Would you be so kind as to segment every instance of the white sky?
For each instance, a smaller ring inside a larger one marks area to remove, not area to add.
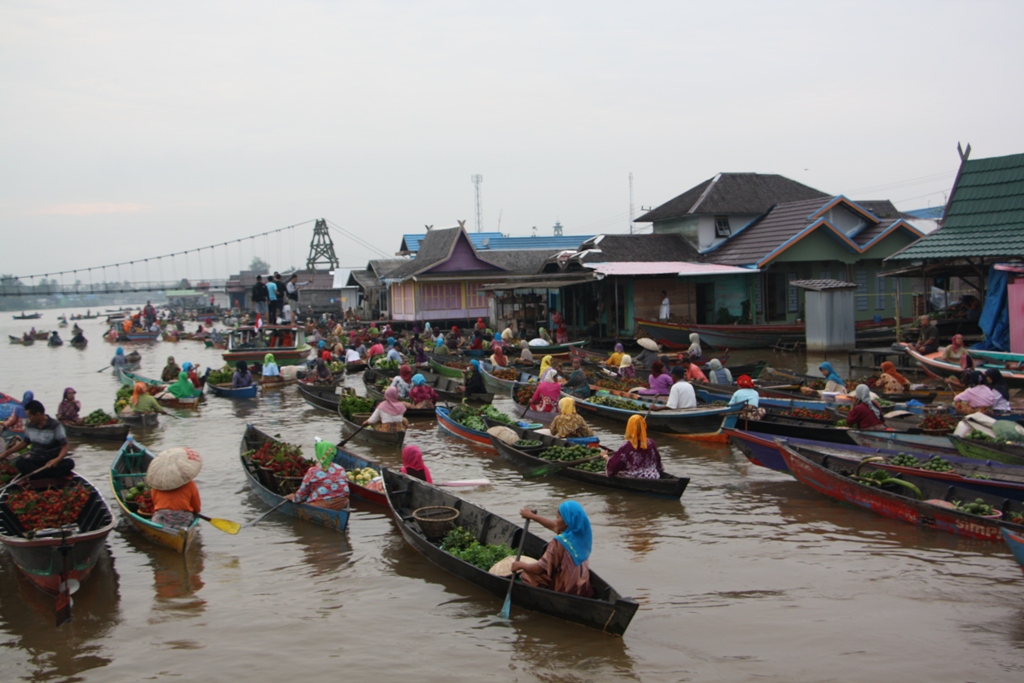
[[[20,275],[99,265],[190,249],[324,216],[393,255],[403,234],[464,219],[474,228],[473,174],[481,173],[484,229],[524,235],[535,225],[545,235],[558,218],[569,234],[627,231],[629,209],[628,173],[633,172],[636,215],[721,171],[779,173],[827,192],[863,199],[889,198],[905,210],[943,203],[959,163],[956,142],[972,143],[974,159],[1024,152],[1022,2],[444,2],[89,2],[0,1],[0,272]],[[264,240],[255,251],[278,269],[306,259],[311,226],[293,240]],[[361,265],[380,255],[334,234],[342,265]],[[207,262],[217,277],[248,263],[254,252],[248,246]]]

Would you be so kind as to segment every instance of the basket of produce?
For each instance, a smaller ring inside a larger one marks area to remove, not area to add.
[[[538,453],[545,449],[542,441],[534,439],[519,439],[512,445],[518,450],[529,453]]]
[[[947,414],[930,414],[923,418],[920,424],[920,428],[922,433],[930,435],[946,435],[951,433],[958,422],[958,418]]]
[[[415,510],[412,516],[427,538],[441,538],[450,530],[459,515],[459,510],[446,506],[427,506]]]
[[[104,426],[118,423],[117,418],[108,414],[102,409],[96,409],[85,418],[83,422],[84,426]]]
[[[471,531],[459,526],[453,526],[445,535],[440,545],[441,549],[462,560],[487,572],[506,557],[514,557],[515,551],[508,545],[481,544]],[[524,555],[523,560],[528,561]]]
[[[513,381],[517,380],[519,374],[517,370],[510,368],[495,368],[491,374],[496,378],[507,381]]]

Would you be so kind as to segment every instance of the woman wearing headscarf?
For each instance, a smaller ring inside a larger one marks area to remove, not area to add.
[[[501,342],[494,342],[492,345],[492,354],[490,357],[490,361],[495,368],[506,368],[509,364],[508,359],[504,352],[503,345]]]
[[[64,390],[63,397],[57,411],[57,420],[66,424],[81,424],[82,420],[79,414],[81,407],[80,401],[76,400],[76,392],[74,388],[69,387]]]
[[[966,354],[967,350],[964,344],[964,339],[962,334],[957,334],[952,337],[951,342],[943,351],[940,356],[940,359],[951,362],[959,362],[962,356]]]
[[[369,349],[367,353],[367,358],[372,358],[379,355],[383,355],[385,352],[383,344],[377,339],[374,339],[372,344]]]
[[[631,390],[631,393],[637,393],[645,395],[668,395],[674,382],[670,373],[665,371],[664,364],[659,360],[655,360],[652,365],[650,374],[648,378],[648,388],[638,388]]]
[[[23,433],[25,430],[25,423],[28,417],[25,407],[28,403],[34,400],[34,393],[31,391],[25,391],[20,404],[14,404],[11,415],[3,422],[3,426],[9,431]],[[2,440],[0,440],[0,446],[2,446]]]
[[[181,371],[181,369],[177,364],[173,356],[167,356],[167,363],[164,368],[161,375],[161,380],[165,382],[173,382]]]
[[[271,353],[267,353],[264,358],[262,369],[262,376],[266,382],[268,378],[278,378],[281,376],[280,369],[276,362],[274,355]]]
[[[136,414],[155,413],[166,413],[153,396],[149,393],[147,385],[142,382],[135,382],[133,389],[133,394],[130,403],[131,412]]]
[[[347,473],[343,467],[334,461],[337,451],[336,446],[328,441],[318,441],[315,446],[315,457],[316,463],[307,469],[299,488],[293,493],[284,497],[291,501],[337,510],[344,509],[348,504],[350,492]]]
[[[589,380],[582,368],[582,360],[578,357],[573,357],[572,362],[572,371],[567,381],[563,386],[564,391],[572,396],[585,399],[590,397],[591,393]]]
[[[741,375],[737,380],[738,390],[734,392],[729,401],[729,405],[742,405],[744,406],[739,415],[741,418],[750,419],[760,419],[765,415],[765,410],[759,407],[759,394],[755,388],[753,380],[747,375]]]
[[[898,394],[902,393],[909,387],[910,383],[904,376],[897,371],[893,362],[886,361],[881,364],[881,373],[878,381],[876,385],[876,390],[884,394]]]
[[[608,460],[606,466],[606,473],[608,477],[618,476],[647,479],[658,479],[663,471],[660,455],[654,441],[647,437],[647,427],[644,418],[639,415],[633,415],[627,423],[625,434],[626,440],[620,448]]]
[[[115,369],[127,367],[128,363],[124,351],[122,347],[118,347],[115,352],[115,356],[111,359],[111,364]]]
[[[421,409],[429,409],[434,408],[438,400],[438,396],[435,390],[426,384],[425,377],[421,374],[415,374],[412,378],[412,386],[409,396],[414,408]]]
[[[707,377],[710,383],[717,384],[731,384],[733,380],[730,369],[724,368],[720,360],[716,359],[711,359],[708,364],[708,370]]]
[[[481,372],[481,366],[479,361],[474,359],[470,361],[470,366],[466,369],[465,386],[465,393],[467,396],[473,394],[484,394],[489,393],[484,382]]]
[[[560,399],[558,403],[559,414],[552,420],[549,430],[552,436],[559,438],[583,438],[593,436],[593,432],[582,417],[577,414],[574,400],[568,396]]]
[[[418,365],[426,365],[429,363],[429,359],[426,353],[422,342],[416,342],[414,346],[414,362]]]
[[[968,389],[954,396],[954,402],[957,412],[961,414],[969,414],[975,412],[987,412],[992,410],[998,398],[1002,398],[1000,394],[987,385],[984,373],[977,371],[972,371],[968,378]]]
[[[525,365],[532,365],[534,362],[534,358],[529,343],[525,340],[520,340],[520,349],[519,362]]]
[[[819,370],[826,380],[825,389],[824,387],[823,392],[846,393],[845,381],[837,374],[830,363],[826,361],[819,364]]]
[[[314,379],[317,384],[329,384],[334,382],[333,374],[323,358],[318,358],[315,363],[315,372]]]
[[[365,425],[374,425],[374,430],[384,432],[392,433],[406,430],[407,421],[404,415],[408,407],[399,400],[398,391],[393,385],[385,391],[383,401],[377,405],[372,415],[361,424]]]
[[[251,386],[253,382],[252,376],[245,361],[240,360],[236,362],[236,369],[232,376],[232,388],[245,388]]]
[[[540,380],[530,400],[530,408],[537,411],[544,412],[550,412],[555,411],[560,399],[561,391],[561,385],[557,380],[557,373],[553,368],[549,368],[548,370],[541,374]]]
[[[200,394],[189,379],[188,374],[184,371],[180,371],[177,378],[177,381],[167,387],[166,391],[177,399],[189,399]],[[249,385],[240,385],[247,386],[251,385],[251,374],[249,377]],[[234,386],[234,376],[233,379],[233,388],[238,388]],[[235,375],[238,375],[237,370]]]
[[[998,411],[1010,411],[1011,407],[1009,401],[1009,386],[1007,381],[999,370],[994,368],[991,368],[985,371],[985,382],[998,396],[993,404],[993,410]]]
[[[846,416],[847,426],[851,428],[870,429],[884,426],[884,418],[878,405],[872,400],[870,388],[865,384],[859,384],[854,391],[855,398],[854,405]]]
[[[474,330],[472,340],[469,347],[469,350],[478,351],[483,349],[483,344],[484,340],[482,331],[478,329]]]
[[[556,325],[555,332],[555,339],[558,344],[564,344],[569,342],[569,337],[566,324],[563,320]]]
[[[618,370],[619,377],[629,379],[634,379],[636,375],[631,356],[627,354],[622,356]]]
[[[702,352],[699,335],[698,333],[690,333],[689,338],[691,343],[687,351],[688,357],[692,360],[699,360],[702,356]]]
[[[402,462],[401,473],[421,480],[431,484],[433,481],[429,470],[423,461],[421,449],[414,445],[408,445],[403,448],[402,453]]]
[[[510,566],[513,572],[521,572],[521,580],[529,585],[587,598],[593,597],[588,561],[592,547],[592,534],[590,522],[583,508],[574,501],[566,501],[559,505],[555,520],[541,517],[526,507],[520,511],[523,518],[535,521],[557,534],[548,544],[540,560],[535,563],[516,561]]]
[[[970,376],[975,370],[973,357],[965,353],[960,359],[961,373],[957,376],[950,376],[944,379],[945,384],[952,390],[958,391],[965,389],[969,386],[969,380]]]
[[[399,369],[399,374],[392,379],[390,386],[396,389],[398,393],[399,399],[406,399],[410,397],[410,393],[412,386],[413,373],[411,367],[406,364],[402,364]]]
[[[550,355],[545,355],[542,359],[541,364],[538,371],[538,377],[543,377],[549,368],[550,369],[552,367],[553,357]]]
[[[543,340],[549,345],[553,343],[552,338],[548,332],[544,327],[540,327],[538,331],[538,337]]]
[[[617,369],[619,366],[624,353],[624,347],[622,343],[616,343],[613,352],[606,361],[605,364],[610,367]]]

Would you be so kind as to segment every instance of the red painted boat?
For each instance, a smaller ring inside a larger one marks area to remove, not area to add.
[[[379,472],[383,471],[381,465],[363,459],[349,451],[340,448],[334,458],[334,462],[341,465],[347,471],[369,467]],[[388,502],[382,486],[380,491],[357,484],[350,479],[349,484],[351,497],[382,506],[388,507]]]
[[[797,480],[825,495],[872,511],[883,516],[979,540],[1002,541],[1002,529],[1008,529],[1016,533],[1024,532],[1024,525],[1007,521],[1011,515],[1024,514],[1024,507],[1021,503],[961,488],[947,483],[901,473],[898,478],[901,484],[884,484],[882,488],[866,484],[852,478],[848,463],[811,448],[792,445],[778,439],[786,465]],[[980,499],[1000,512],[999,518],[981,516],[957,510],[953,501],[972,501]],[[879,469],[868,463],[864,463],[856,469],[864,476]],[[913,494],[915,487],[920,495],[920,500]]]

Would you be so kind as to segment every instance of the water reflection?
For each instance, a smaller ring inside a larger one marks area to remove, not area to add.
[[[11,651],[3,655],[4,670],[12,671],[17,664],[24,677],[35,681],[68,680],[91,670],[107,666],[112,660],[104,640],[121,619],[119,581],[107,548],[100,555],[95,569],[72,598],[72,620],[56,630],[54,599],[31,584],[19,571],[6,553],[0,553],[0,617],[0,631],[14,637],[5,639],[3,645]]]
[[[552,619],[531,621],[528,628],[520,628],[519,623],[513,619],[517,632],[514,644],[515,655],[511,668],[521,669],[541,681],[591,683],[596,680],[622,679],[627,680],[642,680],[634,669],[634,662],[623,639],[605,635],[596,635],[593,630]]]
[[[605,499],[604,509],[599,511],[609,517],[612,524],[624,532],[626,547],[632,552],[631,561],[639,562],[662,542],[675,540],[670,536],[666,536],[664,532],[666,525],[673,526],[678,523],[684,523],[688,518],[685,508],[679,501],[636,495],[629,496],[616,494],[608,494]],[[596,510],[592,510],[588,513],[593,515]]]
[[[300,520],[294,520],[293,527],[294,541],[302,549],[304,557],[303,568],[310,576],[316,577],[334,574],[351,561],[353,548],[345,533],[322,528]]]

